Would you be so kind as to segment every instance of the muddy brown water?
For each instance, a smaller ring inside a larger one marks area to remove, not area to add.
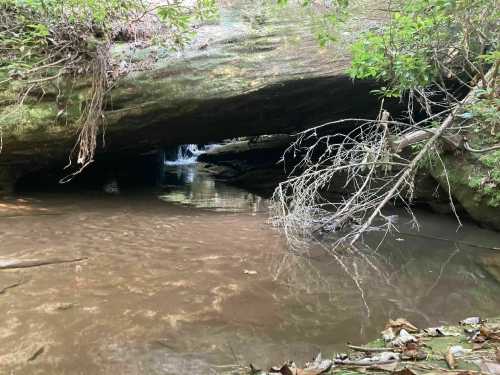
[[[494,252],[451,242],[403,235],[389,236],[376,253],[346,258],[347,267],[358,276],[369,308],[368,312],[352,279],[336,261],[311,244],[311,258],[291,255],[283,238],[268,222],[267,201],[246,191],[217,183],[188,166],[171,170],[169,185],[161,190],[124,191],[120,196],[110,196],[95,192],[32,194],[21,199],[0,203],[0,259],[88,258],[80,262],[14,270],[0,270],[0,288],[22,282],[0,294],[0,374],[216,374],[231,370],[231,365],[253,363],[263,367],[289,359],[306,360],[320,349],[326,354],[343,350],[346,342],[361,343],[376,337],[387,319],[403,316],[422,326],[452,323],[469,315],[497,316],[500,311],[500,283],[490,275],[480,260],[500,256]],[[499,247],[500,235],[469,224],[456,233],[456,222],[448,217],[419,212],[421,234]]]

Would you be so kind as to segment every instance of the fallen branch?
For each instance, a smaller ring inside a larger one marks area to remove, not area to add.
[[[351,360],[347,359],[345,360],[336,360],[333,362],[337,365],[356,366],[368,367],[376,365],[385,365],[392,364],[400,361],[398,360],[394,360],[376,361],[370,362],[359,360]]]
[[[88,259],[89,258],[85,257],[81,258],[69,259],[51,258],[43,260],[15,260],[17,259],[9,260],[0,260],[0,270],[11,269],[28,268],[48,265],[66,263],[70,263],[79,262]]]
[[[427,141],[423,147],[406,168],[396,181],[389,191],[385,195],[384,199],[380,202],[367,220],[363,224],[360,228],[354,235],[350,242],[351,245],[358,241],[362,234],[370,228],[376,217],[381,216],[381,211],[396,194],[400,188],[411,176],[417,168],[421,160],[425,157],[445,131],[453,124],[459,109],[473,100],[477,91],[483,87],[479,85],[472,89],[462,101],[447,117],[443,122],[435,131],[433,136]],[[487,75],[488,79],[492,76],[492,71],[490,70]]]
[[[38,348],[27,360],[29,362],[33,361],[44,352],[45,348],[46,347],[42,346]]]
[[[0,215],[0,219],[7,218],[12,218],[27,217],[46,216],[51,216],[64,215],[64,213],[51,213],[49,212],[45,213],[41,212],[43,213],[29,214],[10,215]]]
[[[382,348],[368,347],[358,346],[347,344],[346,346],[351,349],[357,351],[368,353],[372,353],[385,352],[392,351],[388,348]]]
[[[472,148],[468,142],[465,142],[464,144],[464,148],[468,151],[474,153],[482,153],[491,151],[498,150],[500,149],[500,144],[494,145],[490,147],[479,149]]]
[[[427,140],[431,138],[435,133],[436,129],[423,129],[408,133],[403,135],[399,138],[390,142],[391,148],[395,153],[399,153],[406,148],[410,146]],[[449,146],[450,149],[461,149],[464,145],[464,140],[463,136],[459,135],[448,135],[442,134],[441,139],[445,145]]]

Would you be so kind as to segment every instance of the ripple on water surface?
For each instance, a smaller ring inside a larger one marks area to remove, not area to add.
[[[386,241],[376,253],[344,258],[344,265],[360,280],[370,312],[369,318],[359,291],[342,266],[312,245],[310,258],[289,255],[282,236],[268,225],[265,200],[240,189],[225,186],[197,173],[195,165],[190,171],[174,169],[160,194],[148,191],[113,197],[84,193],[77,195],[40,195],[0,205],[0,258],[68,258],[87,257],[87,261],[0,272],[0,288],[19,282],[19,286],[7,290],[1,295],[0,313],[4,318],[0,331],[0,368],[20,373],[149,374],[206,374],[223,372],[221,365],[252,362],[264,366],[291,358],[304,361],[320,348],[325,353],[342,349],[346,341],[359,343],[375,337],[387,319],[403,316],[422,326],[453,322],[467,315],[497,315],[500,310],[500,285],[492,276],[491,257],[499,257],[490,251],[433,239],[399,235]],[[468,225],[456,234],[456,223],[447,217],[420,213],[423,234],[498,246],[500,235]],[[193,173],[186,181],[182,175],[186,173]]]

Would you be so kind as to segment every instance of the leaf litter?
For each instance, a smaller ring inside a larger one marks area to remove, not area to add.
[[[443,326],[420,329],[406,319],[389,320],[381,334],[380,338],[363,346],[347,344],[345,353],[336,353],[330,358],[324,358],[320,352],[311,362],[300,367],[293,361],[265,370],[258,368],[253,364],[242,372],[232,372],[236,374],[263,375],[312,375],[329,374],[348,375],[371,374],[416,375],[474,375],[478,374],[493,375],[500,375],[500,318],[485,320],[478,317],[468,317],[459,322],[456,326]]]

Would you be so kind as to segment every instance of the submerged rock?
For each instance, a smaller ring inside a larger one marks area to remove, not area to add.
[[[496,254],[491,254],[493,255],[482,256],[478,257],[476,261],[485,271],[497,281],[500,283],[500,255]]]

